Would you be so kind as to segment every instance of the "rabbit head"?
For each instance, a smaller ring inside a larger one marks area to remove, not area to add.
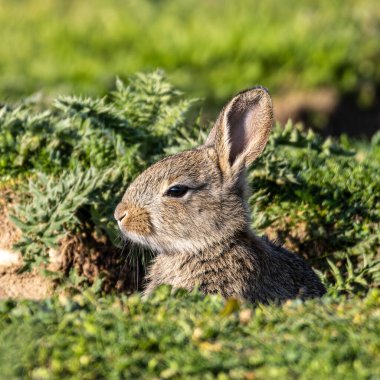
[[[267,142],[273,123],[273,116],[271,99],[268,91],[261,86],[238,93],[222,110],[204,145],[166,158],[153,165],[137,177],[127,190],[115,211],[115,217],[124,236],[128,239],[143,244],[160,253],[196,253],[219,242],[229,239],[239,231],[249,228],[249,215],[245,200],[245,170],[262,152]]]

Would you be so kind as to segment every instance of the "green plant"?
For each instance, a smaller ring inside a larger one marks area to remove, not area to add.
[[[2,128],[0,136],[0,177],[4,180],[20,173],[36,170],[56,174],[67,168],[76,168],[78,163],[85,167],[93,166],[103,168],[112,165],[124,167],[129,176],[133,176],[163,153],[164,147],[173,144],[184,124],[191,123],[190,112],[195,103],[195,99],[182,99],[181,93],[170,85],[160,70],[147,75],[138,74],[130,79],[128,86],[118,79],[116,86],[118,89],[104,98],[98,99],[70,96],[57,97],[50,110],[36,112],[32,104],[26,103],[16,107],[4,106],[0,111],[0,124]]]
[[[29,268],[31,264],[49,263],[49,249],[57,250],[62,239],[70,233],[76,233],[80,227],[85,228],[87,222],[85,217],[78,217],[86,206],[90,209],[90,214],[100,213],[99,207],[103,206],[96,194],[101,189],[105,194],[107,185],[120,176],[120,172],[110,169],[98,173],[94,169],[84,170],[79,168],[71,172],[64,173],[58,181],[41,173],[29,180],[28,193],[33,201],[16,206],[15,211],[17,216],[11,216],[11,220],[22,232],[22,237],[14,247],[22,253],[25,266]],[[99,218],[99,222],[108,222]]]
[[[379,291],[372,291],[363,299],[342,297],[338,300],[327,298],[303,303],[298,300],[289,302],[281,307],[274,305],[255,307],[232,300],[224,301],[218,296],[204,296],[196,291],[189,294],[182,290],[172,291],[167,287],[160,287],[149,299],[143,300],[139,295],[99,297],[89,290],[72,298],[63,295],[39,303],[4,301],[0,302],[0,340],[7,343],[0,346],[0,367],[5,378],[60,379],[92,379],[96,378],[125,379],[133,378],[138,379],[170,378],[177,379],[276,379],[281,378],[318,379],[367,379],[376,378],[380,368],[379,321]]]

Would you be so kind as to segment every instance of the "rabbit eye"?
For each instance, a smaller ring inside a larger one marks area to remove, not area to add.
[[[182,185],[177,185],[169,188],[166,193],[167,196],[177,198],[181,197],[185,195],[189,189],[189,187]]]

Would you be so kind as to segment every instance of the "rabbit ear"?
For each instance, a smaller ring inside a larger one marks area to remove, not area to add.
[[[244,168],[249,166],[260,154],[264,149],[268,140],[273,123],[273,114],[271,98],[267,90],[262,87],[255,87],[255,88],[244,91],[235,96],[225,107],[220,114],[205,143],[206,146],[214,146],[218,156],[220,167],[223,172],[239,171]]]

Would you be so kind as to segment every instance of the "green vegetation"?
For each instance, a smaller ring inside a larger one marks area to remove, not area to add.
[[[64,274],[71,272],[70,281],[60,280],[65,295],[39,302],[25,301],[0,301],[0,341],[0,369],[5,378],[53,379],[58,378],[246,378],[336,378],[375,379],[380,369],[379,321],[380,245],[380,168],[380,134],[375,135],[370,143],[359,142],[343,137],[338,141],[326,139],[289,122],[285,127],[276,126],[264,153],[249,172],[253,227],[259,232],[284,239],[287,247],[308,258],[319,272],[329,290],[324,299],[302,303],[296,300],[283,306],[254,307],[231,300],[225,302],[216,296],[204,297],[196,291],[191,294],[178,290],[171,295],[168,288],[159,289],[150,300],[142,300],[136,295],[106,295],[105,290],[115,289],[115,278],[100,270],[99,276],[89,276],[71,263]],[[0,110],[0,185],[13,193],[16,201],[12,221],[21,228],[22,235],[16,246],[21,250],[27,269],[49,261],[49,249],[62,250],[66,240],[80,237],[80,251],[91,261],[91,253],[101,245],[103,255],[118,252],[112,211],[126,187],[140,171],[161,157],[197,145],[205,138],[206,129],[199,126],[199,106],[197,100],[187,99],[168,83],[160,71],[147,75],[137,74],[125,84],[117,80],[116,90],[102,98],[60,97],[42,109],[30,99],[15,106],[7,105]],[[120,274],[124,265],[130,265],[120,258],[113,270]]]
[[[362,105],[368,105],[372,100],[376,86],[380,85],[380,70],[377,62],[380,58],[380,48],[378,43],[380,11],[377,0],[298,1],[290,0],[280,2],[275,0],[260,1],[240,0],[236,1],[192,0],[176,2],[163,0],[101,1],[22,0],[18,1],[5,0],[0,2],[1,45],[0,50],[0,98],[14,98],[40,90],[52,94],[73,92],[88,95],[102,95],[112,88],[115,74],[123,78],[138,70],[150,71],[162,66],[169,73],[172,81],[192,95],[205,97],[213,105],[220,106],[231,94],[260,82],[276,94],[293,90],[312,89],[323,86],[337,89],[339,93],[356,92]]]
[[[252,308],[248,305],[238,305],[233,299],[225,304],[218,296],[204,297],[196,292],[190,295],[180,290],[171,295],[168,287],[162,287],[146,302],[136,295],[129,297],[110,297],[97,299],[88,291],[72,299],[62,297],[40,303],[22,302],[16,304],[10,301],[0,303],[0,338],[7,343],[0,346],[1,367],[4,378],[59,379],[95,379],[99,378],[116,379],[179,379],[277,379],[282,378],[317,379],[377,379],[380,367],[380,316],[379,312],[380,298],[378,291],[372,291],[365,299],[342,299],[338,302],[332,302],[328,299],[303,303],[297,301],[289,302],[281,308],[273,306]]]

